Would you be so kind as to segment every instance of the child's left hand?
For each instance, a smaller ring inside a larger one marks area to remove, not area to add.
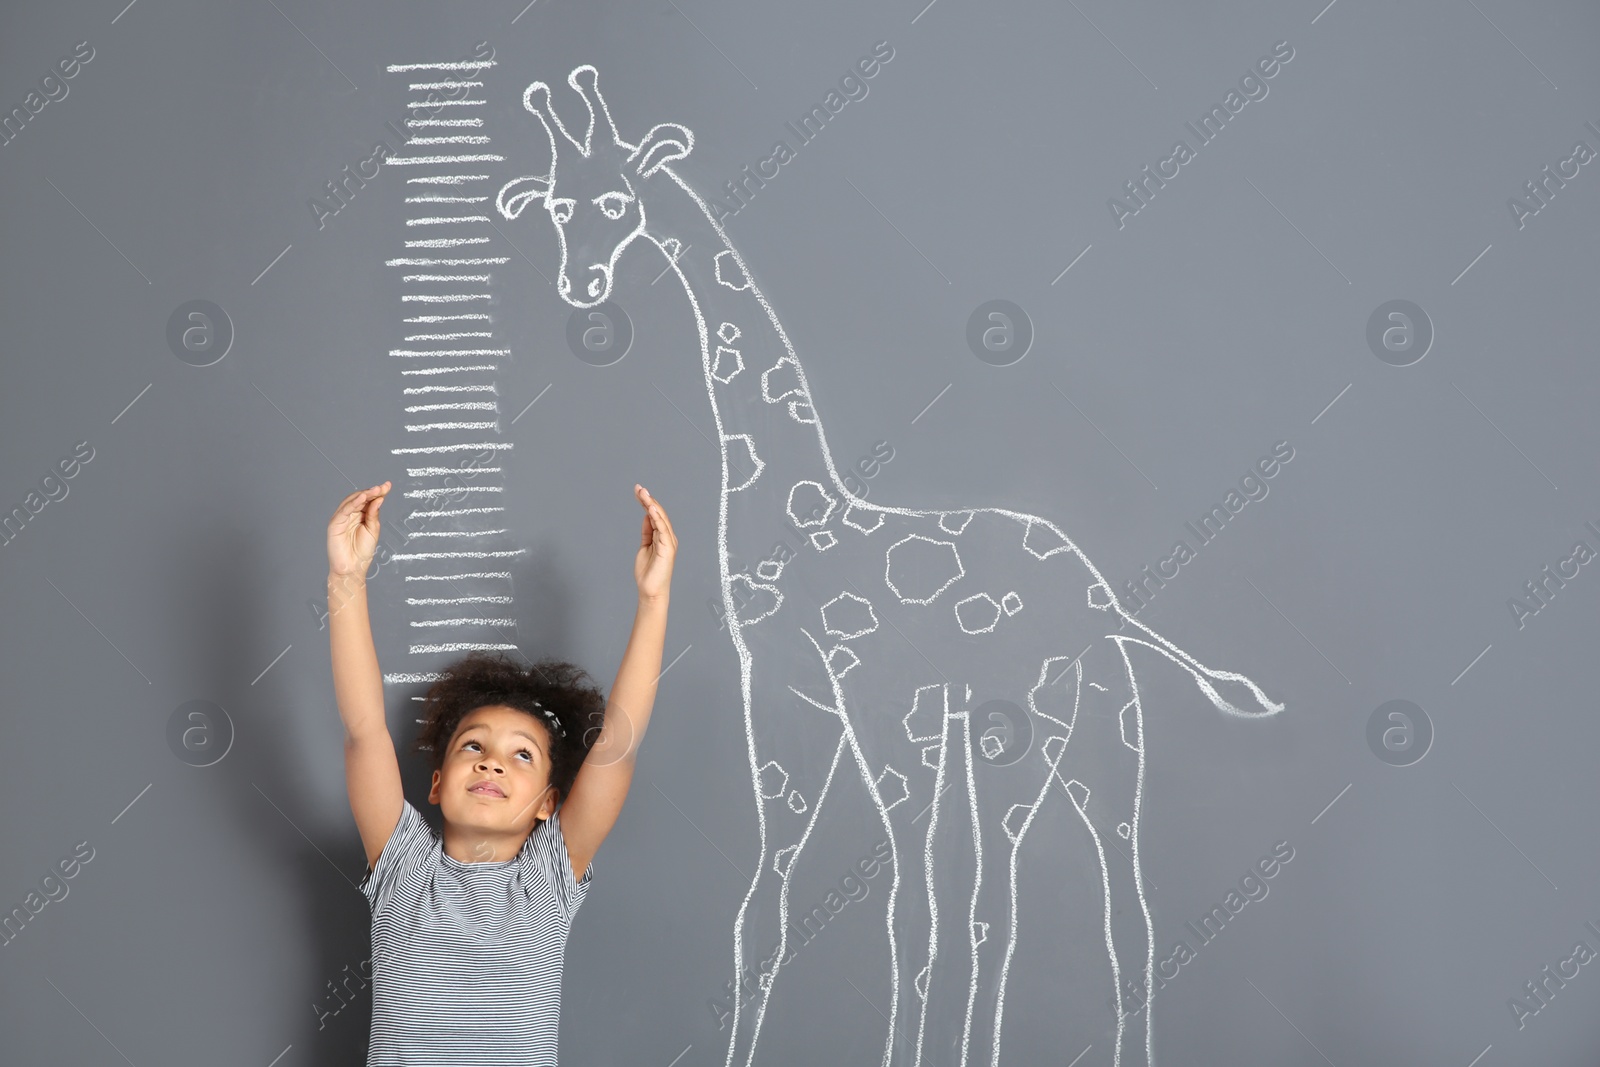
[[[634,568],[636,582],[641,599],[659,599],[667,596],[677,547],[676,537],[665,511],[643,486],[635,484],[635,495],[646,511],[641,530],[641,546],[637,553]]]

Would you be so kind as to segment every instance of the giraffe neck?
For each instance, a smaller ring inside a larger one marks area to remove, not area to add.
[[[650,179],[646,235],[669,257],[690,301],[701,345],[702,368],[723,458],[726,533],[730,571],[755,570],[781,540],[797,552],[836,521],[853,499],[840,483],[801,364],[777,318],[703,201],[665,166]]]

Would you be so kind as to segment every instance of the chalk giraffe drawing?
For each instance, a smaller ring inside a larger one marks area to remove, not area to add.
[[[1018,895],[1020,846],[1047,803],[1069,802],[1098,865],[1098,897],[1112,998],[1078,996],[1060,1012],[1102,1012],[1086,1063],[1121,1063],[1125,1051],[1149,1062],[1155,947],[1140,867],[1138,832],[1144,768],[1143,714],[1129,649],[1142,646],[1184,669],[1218,710],[1239,717],[1281,712],[1249,678],[1207,667],[1126,612],[1092,561],[1051,521],[1004,509],[918,510],[872,504],[846,490],[835,468],[803,369],[778,319],[707,204],[669,166],[692,152],[692,131],[672,122],[656,124],[633,144],[620,136],[589,64],[567,76],[589,114],[582,129],[568,129],[551,106],[549,85],[535,80],[521,98],[549,137],[549,170],[505,182],[496,208],[514,220],[540,200],[560,242],[558,292],[573,307],[592,308],[610,297],[619,256],[641,236],[663,253],[689,300],[722,458],[718,551],[723,603],[740,666],[747,746],[762,852],[734,926],[735,975],[758,974],[759,989],[748,1006],[736,994],[726,1064],[753,1064],[762,1024],[790,951],[789,885],[842,759],[854,763],[891,843],[892,880],[886,905],[889,998],[882,1064],[999,1063],[1007,975],[1019,944]],[[973,755],[972,702],[999,697],[1027,703],[1041,736],[1021,761],[997,773]],[[782,520],[805,535],[803,551],[763,550]],[[1123,997],[1139,974],[1144,994],[1137,1004]],[[1061,909],[1038,909],[1046,926]]]

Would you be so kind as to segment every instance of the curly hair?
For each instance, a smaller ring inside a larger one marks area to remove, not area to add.
[[[413,753],[430,752],[434,770],[442,768],[445,752],[463,717],[484,706],[505,706],[526,712],[545,726],[550,742],[550,785],[563,801],[604,724],[606,699],[585,670],[571,663],[546,657],[525,669],[503,655],[474,651],[447,667],[424,694],[422,724],[412,746]],[[559,728],[551,729],[547,712],[558,720]]]

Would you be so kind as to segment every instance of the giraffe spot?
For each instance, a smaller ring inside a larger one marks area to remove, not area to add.
[[[961,512],[951,512],[941,513],[938,526],[946,532],[956,535],[961,534],[974,516],[974,512],[969,510]]]
[[[988,593],[978,593],[959,601],[953,606],[958,624],[964,633],[972,634],[993,632],[1001,615],[1000,605]]]
[[[811,404],[801,401],[789,401],[788,408],[790,416],[794,421],[804,424],[815,424],[817,420],[814,409]]]
[[[711,373],[714,378],[723,384],[727,384],[743,370],[742,354],[738,350],[723,345],[719,345],[716,350]]]
[[[1126,822],[1121,822],[1116,828],[1118,834],[1125,840],[1130,839],[1131,835],[1131,826]]]
[[[920,687],[914,693],[911,711],[904,716],[903,723],[908,739],[914,742],[937,741],[942,735],[947,707],[947,689],[944,684],[938,683]]]
[[[720,340],[725,344],[731,345],[740,335],[740,329],[734,324],[726,321],[721,323],[716,332]]]
[[[828,668],[835,677],[843,677],[851,669],[860,663],[859,657],[847,646],[840,645],[833,648],[828,655]]]
[[[926,767],[937,770],[941,762],[942,747],[939,743],[923,747],[921,755],[921,762]]]
[[[791,811],[797,814],[803,814],[807,809],[807,805],[802,795],[797,790],[793,790],[788,794],[787,805]]]
[[[955,546],[948,541],[936,541],[919,534],[912,534],[891,546],[886,552],[886,584],[904,603],[929,604],[951,584],[964,575],[964,570]]]
[[[806,398],[805,388],[800,378],[798,362],[788,356],[784,356],[762,374],[762,398],[769,403],[775,403],[792,395],[797,395],[802,399]]]
[[[846,511],[842,519],[843,524],[856,529],[864,534],[870,534],[882,526],[886,521],[882,512],[874,509],[862,508],[852,505]],[[863,521],[853,518],[858,513],[865,514],[870,513],[875,519],[871,525],[863,525]]]
[[[783,795],[787,788],[788,774],[776,761],[769,761],[758,770],[757,779],[761,797],[765,799],[773,799]]]
[[[1005,742],[994,731],[987,731],[980,737],[980,751],[985,759],[992,762],[1005,752]]]
[[[757,453],[753,440],[748,434],[722,435],[724,446],[732,445],[732,449],[725,447],[724,453],[730,476],[729,491],[737,491],[747,488],[755,482],[765,465]],[[734,478],[737,474],[745,476],[735,485]]]
[[[972,943],[975,945],[980,945],[986,942],[988,930],[990,924],[985,921],[974,921],[972,924]]]
[[[729,577],[728,584],[736,606],[735,617],[741,625],[752,624],[775,613],[782,601],[782,595],[775,587],[754,582],[747,574],[736,574]]]
[[[917,974],[914,980],[914,987],[920,999],[925,1003],[928,995],[928,987],[931,974],[932,960]]]
[[[816,550],[820,552],[825,551],[834,546],[838,540],[831,530],[823,530],[810,535],[809,539]]]
[[[1023,606],[1020,595],[1015,591],[1010,591],[1001,599],[1001,604],[1007,615],[1015,615]]]
[[[1040,560],[1073,547],[1072,543],[1061,530],[1046,520],[1029,516],[1023,538],[1023,544],[1026,550]]]
[[[1102,611],[1109,609],[1113,602],[1109,588],[1103,582],[1097,582],[1090,585],[1087,590],[1087,599],[1088,605]]]
[[[825,525],[838,503],[820,483],[812,480],[802,480],[791,487],[787,503],[788,517],[793,524],[801,528]]]
[[[1085,810],[1087,801],[1092,791],[1078,780],[1074,779],[1065,783],[1065,788],[1074,804],[1082,814]]]
[[[1137,702],[1135,698],[1123,706],[1120,714],[1122,738],[1126,746],[1136,752],[1142,752],[1142,745],[1137,717]]]
[[[716,254],[714,261],[716,278],[719,283],[733,290],[740,291],[750,288],[750,280],[743,266],[731,250],[724,250]]]
[[[773,867],[774,871],[787,880],[792,860],[799,847],[797,843],[780,850],[774,855]],[[764,980],[770,980],[770,976],[764,976]]]
[[[874,786],[880,800],[887,800],[883,807],[883,811],[888,811],[901,802],[909,798],[906,776],[889,765],[885,765],[884,769],[874,781]]]
[[[830,635],[841,640],[852,640],[875,631],[879,624],[870,602],[856,594],[845,592],[822,605],[821,612],[825,631]]]

